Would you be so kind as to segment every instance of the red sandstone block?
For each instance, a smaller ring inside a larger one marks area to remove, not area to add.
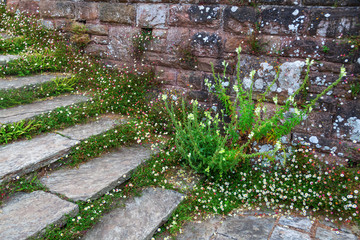
[[[60,17],[73,19],[75,16],[75,6],[73,2],[65,2],[45,1],[40,1],[39,5],[40,9],[40,13],[41,17],[45,18],[49,18]]]
[[[169,26],[186,27],[193,26],[219,29],[221,20],[220,18],[221,14],[221,10],[220,6],[202,5],[174,5],[170,7],[169,14]]]
[[[137,26],[141,27],[154,28],[165,28],[166,26],[166,21],[168,14],[168,6],[164,4],[140,4],[138,5],[137,6],[137,18],[136,22]]]
[[[157,77],[157,80],[161,82],[163,84],[175,86],[176,84],[178,72],[176,69],[163,67],[157,66],[155,69],[155,73]]]
[[[76,4],[75,18],[79,20],[94,20],[99,18],[99,3],[89,2],[79,2],[74,4]]]

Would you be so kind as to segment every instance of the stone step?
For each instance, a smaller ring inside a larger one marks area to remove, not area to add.
[[[119,123],[119,121],[104,118],[94,122],[69,128],[64,130],[62,135],[54,133],[39,136],[29,140],[24,140],[16,142],[0,147],[0,182],[6,180],[29,173],[54,162],[63,156],[69,153],[70,149],[82,140],[92,135],[96,135],[108,130]],[[83,132],[87,132],[81,137],[76,135]],[[73,133],[66,135],[69,130]]]
[[[30,85],[39,84],[55,80],[57,78],[64,78],[72,76],[69,74],[57,74],[51,73],[53,74],[44,74],[32,76],[22,77],[10,77],[2,79],[0,79],[0,90],[5,90],[13,88],[18,88]]]
[[[15,60],[20,58],[20,56],[18,55],[0,55],[0,66],[6,65],[9,61]]]
[[[118,185],[130,178],[131,174],[137,167],[151,156],[151,151],[148,147],[136,145],[131,147],[124,147],[119,150],[92,160],[82,165],[78,168],[68,169],[62,169],[42,178],[41,182],[49,188],[51,192],[62,194],[75,201],[81,200],[84,201],[88,199],[95,199],[104,194]]]
[[[5,124],[16,122],[26,119],[31,118],[37,115],[51,111],[59,107],[87,101],[89,98],[85,96],[77,95],[68,95],[66,96],[62,96],[42,101],[38,101],[30,104],[21,105],[16,107],[4,109],[0,110],[0,123]]]
[[[184,197],[183,195],[177,192],[170,190],[155,188],[157,189],[149,188],[143,191],[142,196],[131,200],[127,202],[124,208],[119,208],[114,210],[107,215],[105,215],[97,225],[87,233],[84,239],[89,240],[108,240],[112,239],[113,240],[117,239],[122,240],[136,240],[151,239],[155,231],[165,222],[180,203]]]
[[[75,216],[78,212],[78,207],[76,204],[63,200],[52,194],[41,191],[36,191],[28,194],[21,194],[14,197],[0,208],[0,239],[13,240],[18,240],[27,239],[30,237],[34,237],[40,234],[48,225],[55,224],[63,224],[65,219],[65,215]]]

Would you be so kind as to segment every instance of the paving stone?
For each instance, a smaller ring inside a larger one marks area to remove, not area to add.
[[[16,77],[10,78],[0,79],[0,90],[2,89],[19,88],[28,85],[38,84],[43,83],[54,80],[57,77],[67,77],[70,75],[66,74],[44,74],[40,75],[23,77]]]
[[[289,217],[282,216],[279,220],[279,224],[290,226],[304,230],[308,232],[310,232],[310,231],[312,224],[310,220],[310,219],[302,217],[293,217],[289,216]]]
[[[204,221],[198,222],[189,222],[185,224],[182,228],[182,234],[177,235],[176,239],[179,240],[193,240],[210,239],[210,237],[214,234],[216,230],[216,226],[221,224],[220,223],[221,219],[216,217],[217,218],[212,218]]]
[[[87,124],[77,125],[73,127],[62,130],[56,132],[58,133],[69,138],[77,140],[83,140],[89,138],[90,136],[97,135],[101,133],[109,130],[120,123],[121,122],[113,119],[106,118],[102,118],[98,120]]]
[[[42,178],[41,182],[47,186],[50,190],[50,191],[62,194],[75,201],[91,199],[95,199],[128,179],[133,171],[144,161],[149,158],[151,154],[151,150],[146,147],[137,145],[132,147],[124,147],[117,151],[92,160],[82,165],[78,168],[68,169],[62,169]]]
[[[310,236],[307,234],[296,231],[291,229],[278,226],[274,229],[274,230],[270,238],[270,240],[292,240],[311,240]]]
[[[78,141],[69,139],[65,137],[53,133],[33,138],[34,139],[20,141],[0,147],[0,182],[6,178],[9,178],[22,175],[30,172],[56,161],[59,158],[69,152],[70,148],[78,143]]]
[[[318,227],[316,233],[316,238],[318,238],[320,240],[356,240],[357,238],[355,235],[341,231],[334,231],[323,229],[325,228]]]
[[[67,96],[62,96],[54,98],[49,100],[39,101],[29,104],[19,106],[11,108],[5,109],[0,110],[0,123],[4,124],[9,123],[15,122],[30,118],[43,113],[53,110],[58,107],[71,105],[72,104],[87,101],[88,97],[77,95],[69,95]]]
[[[0,55],[0,66],[5,65],[10,61],[13,60],[20,58],[20,56],[18,55]]]
[[[223,221],[223,224],[219,227],[217,231],[218,233],[231,238],[234,239],[259,240],[262,239],[267,240],[270,233],[275,223],[276,219],[272,218],[259,218],[252,216],[241,217],[240,215],[235,217],[230,217]]]
[[[98,224],[91,230],[87,233],[84,239],[89,240],[93,239],[96,240],[113,240],[118,239],[135,240],[150,239],[154,233],[163,222],[165,222],[178,205],[183,200],[183,195],[177,192],[170,190],[149,188],[144,190],[141,197],[136,198],[128,202],[124,208],[120,208],[115,210],[102,218],[99,224]]]
[[[28,238],[40,234],[45,228],[47,226],[51,224],[62,224],[65,219],[63,215],[68,214],[75,216],[78,212],[78,207],[76,204],[63,200],[52,194],[41,191],[36,191],[31,193],[18,195],[5,204],[0,210],[0,239],[13,240],[19,240]]]

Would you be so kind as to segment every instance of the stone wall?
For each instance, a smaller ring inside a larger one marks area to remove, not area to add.
[[[87,52],[102,57],[106,62],[120,66],[134,64],[132,37],[144,29],[151,32],[155,38],[148,47],[143,56],[143,61],[137,62],[153,65],[160,78],[166,85],[188,90],[188,95],[206,102],[208,93],[204,84],[205,77],[211,79],[211,62],[217,71],[223,71],[222,61],[228,61],[229,86],[235,82],[235,50],[240,44],[243,48],[241,59],[242,75],[246,78],[251,69],[257,69],[256,80],[254,85],[256,92],[262,92],[274,76],[274,67],[279,65],[282,72],[278,81],[273,88],[270,98],[278,93],[280,99],[286,99],[301,83],[304,58],[316,59],[316,63],[312,68],[309,87],[303,97],[310,99],[336,80],[341,66],[345,66],[348,73],[347,79],[322,98],[314,111],[302,125],[296,128],[291,137],[293,141],[303,141],[309,143],[329,161],[344,162],[347,158],[351,161],[360,161],[360,96],[351,96],[350,89],[360,83],[359,77],[360,71],[359,39],[360,25],[360,0],[259,0],[255,1],[239,0],[129,0],[106,1],[106,0],[55,1],[7,0],[8,7],[34,12],[43,17],[45,26],[67,31],[72,21],[86,25],[92,42],[85,48]],[[269,100],[269,108],[274,106]]]

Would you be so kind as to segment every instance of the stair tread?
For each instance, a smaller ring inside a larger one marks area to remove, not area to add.
[[[0,90],[7,89],[25,87],[23,86],[38,84],[48,82],[53,80],[58,77],[61,78],[69,77],[71,75],[69,74],[42,74],[40,75],[29,76],[23,77],[15,77],[0,79]]]
[[[89,240],[96,240],[100,239],[105,240],[125,239],[130,240],[135,240],[150,239],[154,233],[170,216],[183,199],[183,195],[177,192],[171,190],[156,188],[157,189],[149,188],[144,190],[141,197],[135,198],[126,203],[125,207],[116,209],[104,216],[100,222],[86,234],[84,239]]]
[[[15,240],[26,239],[40,234],[48,225],[55,224],[61,224],[65,219],[65,215],[69,214],[73,216],[78,213],[78,207],[76,204],[63,200],[52,194],[41,191],[36,191],[31,193],[15,196],[0,209],[0,239]]]
[[[136,146],[122,148],[115,152],[113,152],[92,160],[79,166],[79,168],[67,169],[61,169],[49,175],[42,178],[41,182],[49,188],[51,192],[62,194],[75,201],[81,200],[94,199],[104,194],[118,185],[126,181],[130,176],[133,171],[151,155],[151,151],[148,147],[136,145]]]
[[[61,96],[46,100],[33,102],[35,103],[21,105],[16,107],[4,109],[0,110],[0,123],[4,124],[16,122],[30,118],[43,113],[51,111],[57,108],[62,106],[66,106],[77,103],[83,102],[88,100],[89,98],[85,96],[79,95],[69,95],[65,96]]]

